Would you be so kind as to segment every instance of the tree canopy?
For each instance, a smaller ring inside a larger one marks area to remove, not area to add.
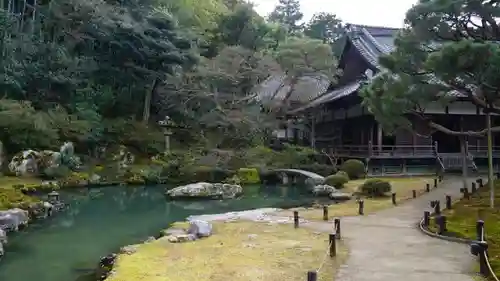
[[[334,15],[321,14],[308,24],[301,24],[302,14],[297,1],[281,1],[269,21],[258,15],[251,4],[238,0],[150,0],[146,1],[80,0],[51,0],[50,5],[44,2],[34,11],[16,10],[16,4],[0,12],[0,85],[3,95],[0,101],[0,115],[5,117],[0,125],[3,130],[0,139],[10,154],[28,148],[53,148],[64,141],[70,140],[78,143],[77,149],[89,151],[106,144],[122,144],[132,146],[145,153],[155,153],[163,149],[161,128],[156,123],[167,115],[181,126],[174,137],[179,143],[224,146],[254,145],[261,143],[278,123],[272,113],[262,112],[256,98],[255,87],[276,73],[286,72],[295,77],[317,73],[330,76],[335,59],[329,46],[334,38],[340,23]],[[303,32],[303,25],[310,29]]]

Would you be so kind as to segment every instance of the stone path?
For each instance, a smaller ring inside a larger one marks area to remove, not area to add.
[[[443,207],[445,195],[450,195],[455,199],[460,196],[459,190],[462,185],[461,178],[448,178],[442,182],[438,188],[414,200],[409,201],[399,206],[370,215],[342,218],[341,224],[342,236],[349,248],[350,255],[345,265],[340,268],[337,275],[336,281],[473,281],[472,272],[474,258],[469,252],[469,246],[441,240],[429,237],[421,233],[415,226],[421,218],[425,209],[430,211],[429,200],[440,200]],[[332,223],[309,222],[307,226],[317,230],[325,231],[331,231]]]

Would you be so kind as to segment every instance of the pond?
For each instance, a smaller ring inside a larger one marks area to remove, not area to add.
[[[116,251],[122,246],[137,243],[144,240],[149,236],[155,236],[170,223],[183,220],[190,215],[218,213],[268,207],[283,208],[311,204],[315,199],[301,187],[252,186],[245,187],[245,195],[239,199],[218,201],[167,201],[164,196],[164,187],[156,186],[144,187],[108,187],[100,189],[85,189],[61,194],[62,199],[71,205],[67,210],[39,223],[32,224],[26,230],[10,234],[5,256],[0,262],[0,281],[67,281],[86,280],[96,266],[100,257]]]

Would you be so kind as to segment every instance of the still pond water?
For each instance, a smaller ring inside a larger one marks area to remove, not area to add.
[[[157,186],[135,187],[109,187],[100,189],[82,190],[75,192],[61,194],[63,200],[71,205],[68,209],[40,223],[31,225],[26,230],[10,235],[5,257],[0,262],[0,281],[65,281],[88,280],[88,276],[96,266],[100,257],[115,251],[122,246],[140,242],[149,236],[153,236],[172,222],[181,221],[190,215],[217,213],[268,207],[288,207],[309,204],[314,200],[302,187],[283,187],[261,186],[245,187],[246,195],[239,199],[219,201],[186,201],[168,202],[163,195],[164,187]]]

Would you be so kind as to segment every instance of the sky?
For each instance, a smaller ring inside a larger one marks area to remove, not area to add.
[[[300,0],[301,4],[301,9],[304,14],[304,20],[308,21],[314,13],[324,12],[335,13],[344,23],[378,26],[402,28],[406,12],[418,0]],[[279,0],[250,0],[255,4],[255,8],[258,13],[263,16],[267,16],[274,8]]]

